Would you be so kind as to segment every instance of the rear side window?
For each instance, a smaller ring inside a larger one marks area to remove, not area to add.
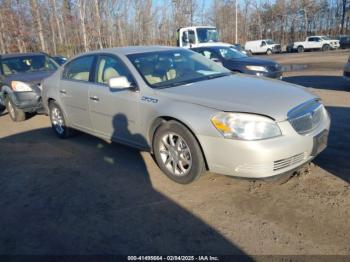
[[[63,74],[63,79],[69,80],[88,81],[89,81],[90,77],[91,69],[93,64],[94,58],[94,56],[85,56],[76,59],[72,61],[66,65]]]

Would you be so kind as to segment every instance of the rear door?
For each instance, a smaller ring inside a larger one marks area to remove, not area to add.
[[[64,112],[65,112],[72,126],[88,131],[92,131],[92,125],[89,114],[89,100],[88,96],[89,88],[92,83],[92,79],[93,65],[95,61],[96,55],[88,55],[86,56],[78,57],[65,65],[60,84],[59,89],[59,93],[60,99],[62,103]]]
[[[110,54],[104,54],[99,56],[96,66],[94,84],[89,87],[89,106],[92,123],[94,130],[98,135],[116,140],[120,140],[137,145],[141,144],[143,140],[138,141],[137,136],[133,136],[139,133],[139,110],[140,92],[126,88],[122,89],[111,89],[108,85],[109,78],[124,76],[132,83],[136,83],[130,72],[120,58]]]

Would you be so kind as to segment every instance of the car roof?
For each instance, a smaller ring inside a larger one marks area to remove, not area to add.
[[[203,46],[190,48],[190,50],[205,49],[212,49],[227,48],[232,48],[233,45],[229,46],[212,45],[211,45],[209,46]]]
[[[98,50],[97,50],[82,54],[81,55],[101,53],[106,53],[106,52],[110,53],[114,53],[126,55],[141,53],[154,52],[164,51],[171,50],[184,50],[184,49],[179,47],[163,46],[128,46],[126,47],[121,47],[109,48]]]
[[[46,55],[45,53],[39,52],[29,52],[25,53],[18,53],[4,54],[0,54],[1,58],[12,58],[17,57],[34,56],[39,56]]]

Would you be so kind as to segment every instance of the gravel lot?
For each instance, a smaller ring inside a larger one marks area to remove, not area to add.
[[[149,154],[116,144],[110,144],[88,135],[81,134],[67,140],[58,140],[51,130],[47,116],[36,116],[24,122],[14,124],[6,113],[0,117],[0,254],[211,254],[246,254],[251,255],[274,254],[311,254],[315,255],[328,254],[350,255],[350,134],[350,83],[341,78],[342,69],[349,55],[348,51],[331,51],[326,53],[318,52],[270,56],[289,68],[304,69],[285,73],[285,81],[304,85],[323,99],[333,117],[328,149],[312,163],[310,172],[306,172],[281,185],[260,181],[250,181],[209,174],[192,184],[184,186],[175,184],[162,175]]]

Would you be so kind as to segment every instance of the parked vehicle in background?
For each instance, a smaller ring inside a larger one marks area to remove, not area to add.
[[[288,50],[292,52],[296,51],[299,53],[306,51],[318,50],[327,51],[331,49],[334,49],[339,48],[339,40],[331,40],[329,37],[325,36],[308,36],[305,41],[291,43],[287,48]]]
[[[324,36],[323,38],[330,41],[330,45],[332,50],[336,50],[336,49],[340,48],[340,41],[334,37]]]
[[[55,60],[55,62],[59,65],[63,65],[67,60],[67,58],[63,56],[59,55],[54,55],[56,56],[52,56],[53,60]]]
[[[341,49],[345,49],[350,48],[350,35],[343,35],[335,37],[338,39],[336,40],[339,40],[340,47]]]
[[[191,48],[198,47],[215,45],[226,46],[232,46],[232,44],[220,42],[219,38],[219,34],[217,28],[212,26],[192,26],[188,27],[182,27],[177,30],[177,46],[187,48]]]
[[[280,53],[281,51],[281,45],[274,42],[273,40],[269,39],[262,39],[264,40],[260,40],[250,41],[246,42],[244,47],[246,51],[250,54],[265,54],[270,55],[274,53]]]
[[[4,111],[5,107],[13,121],[22,121],[26,119],[26,113],[32,113],[42,109],[41,96],[41,81],[53,73],[58,67],[55,61],[47,55],[43,53],[20,53],[18,54],[6,54],[0,56],[0,111]]]
[[[67,138],[70,134],[72,127],[102,138],[126,144],[152,152],[159,167],[168,177],[179,183],[189,183],[200,177],[207,170],[224,175],[258,178],[268,177],[291,172],[310,161],[326,147],[330,121],[327,111],[319,99],[301,87],[283,82],[239,74],[234,74],[199,54],[183,48],[167,47],[126,47],[101,50],[84,54],[73,58],[43,82],[43,102],[50,115],[53,130],[60,138]]]
[[[348,80],[350,80],[350,57],[349,55],[348,61],[344,68],[344,74],[343,72],[344,78],[346,78]]]
[[[245,47],[243,47],[239,44],[233,44],[231,47],[235,49],[245,55],[249,56],[251,54],[247,54],[249,53],[243,48]]]
[[[251,57],[245,55],[233,48],[228,47],[214,46],[209,47],[205,47],[193,48],[192,50],[201,54],[215,62],[218,62],[231,71],[235,72],[242,73],[259,76],[281,79],[283,74],[281,65],[271,60]]]

